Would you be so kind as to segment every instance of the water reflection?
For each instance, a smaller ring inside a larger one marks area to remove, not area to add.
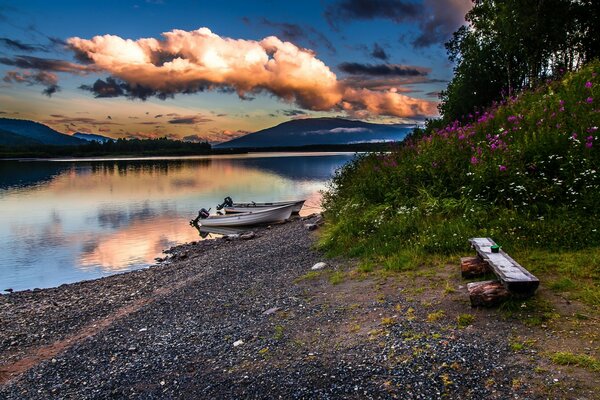
[[[253,155],[229,157],[135,160],[99,160],[52,162],[0,162],[1,177],[0,184],[0,248],[0,284],[17,290],[36,287],[56,286],[62,283],[88,279],[152,264],[164,249],[173,245],[221,234],[216,232],[199,232],[187,224],[201,207],[213,208],[227,195],[238,201],[276,201],[307,198],[303,215],[313,212],[319,207],[320,191],[335,169],[352,158],[350,154],[299,156],[270,154],[266,156]]]

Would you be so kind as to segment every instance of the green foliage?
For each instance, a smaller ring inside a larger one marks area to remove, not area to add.
[[[336,173],[323,201],[328,222],[320,239],[320,246],[331,253],[370,258],[390,270],[404,270],[418,267],[420,257],[429,254],[455,254],[469,250],[467,238],[490,235],[510,253],[549,249],[554,252],[586,249],[600,245],[600,148],[598,103],[600,94],[600,62],[596,62],[533,91],[529,91],[484,112],[474,114],[472,122],[462,124],[455,122],[439,129],[419,133],[393,152],[361,155]],[[597,283],[598,275],[591,280]],[[597,286],[587,286],[593,291]]]
[[[532,88],[549,77],[558,76],[565,71],[571,71],[600,55],[597,32],[600,27],[598,7],[592,0],[581,1],[569,0],[508,0],[504,1],[485,0],[477,1],[466,17],[470,25],[461,27],[446,45],[449,59],[456,64],[453,78],[446,90],[442,92],[440,110],[446,122],[462,118],[478,107],[486,107],[525,88]]]

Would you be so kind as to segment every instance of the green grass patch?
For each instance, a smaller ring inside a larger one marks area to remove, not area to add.
[[[567,297],[579,300],[591,306],[600,306],[600,268],[600,246],[573,251],[554,251],[534,249],[517,252],[513,256],[519,263],[536,275],[542,280],[542,285],[546,280],[549,288],[556,292],[567,293]]]
[[[336,271],[332,273],[329,278],[329,282],[333,285],[335,285],[339,284],[343,282],[345,278],[345,276],[344,272],[340,271]]]
[[[283,337],[284,330],[283,326],[279,325],[277,325],[276,327],[275,325],[273,337],[276,340],[281,340]]]
[[[568,352],[556,352],[550,356],[553,363],[560,365],[573,365],[577,366],[596,372],[600,372],[600,361],[593,357],[588,355],[582,354],[576,354]]]
[[[499,306],[499,311],[507,318],[517,319],[527,325],[534,326],[538,326],[560,317],[560,315],[556,313],[554,308],[550,302],[539,297],[534,297],[526,300],[510,299]]]
[[[435,312],[427,314],[427,321],[430,322],[434,322],[439,320],[445,316],[445,312],[442,310],[440,310]]]
[[[472,314],[461,314],[457,316],[457,323],[459,328],[464,328],[470,325],[474,322],[475,318]]]
[[[305,274],[299,277],[294,280],[295,283],[299,283],[303,281],[308,281],[317,279],[323,275],[324,271],[310,271]]]

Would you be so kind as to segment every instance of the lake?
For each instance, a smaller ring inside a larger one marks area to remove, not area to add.
[[[354,157],[348,153],[258,153],[242,155],[182,157],[17,161],[0,161],[0,290],[11,288],[15,290],[52,287],[67,283],[90,279],[149,266],[168,248],[175,245],[201,239],[197,230],[188,223],[202,207],[213,210],[228,195],[236,201],[277,201],[306,198],[303,216],[320,210],[320,192],[337,169]]]

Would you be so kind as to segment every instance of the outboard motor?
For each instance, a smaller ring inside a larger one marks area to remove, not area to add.
[[[217,210],[220,210],[224,208],[225,207],[232,207],[233,205],[233,201],[231,197],[227,196],[226,198],[225,196],[223,203],[222,203],[216,206]]]
[[[197,225],[199,220],[208,218],[210,215],[210,207],[208,211],[204,208],[202,208],[199,212],[197,217],[194,219],[190,221],[190,225]]]
[[[199,212],[198,216],[202,219],[205,219],[210,216],[209,210],[207,210],[204,208],[202,208]]]

